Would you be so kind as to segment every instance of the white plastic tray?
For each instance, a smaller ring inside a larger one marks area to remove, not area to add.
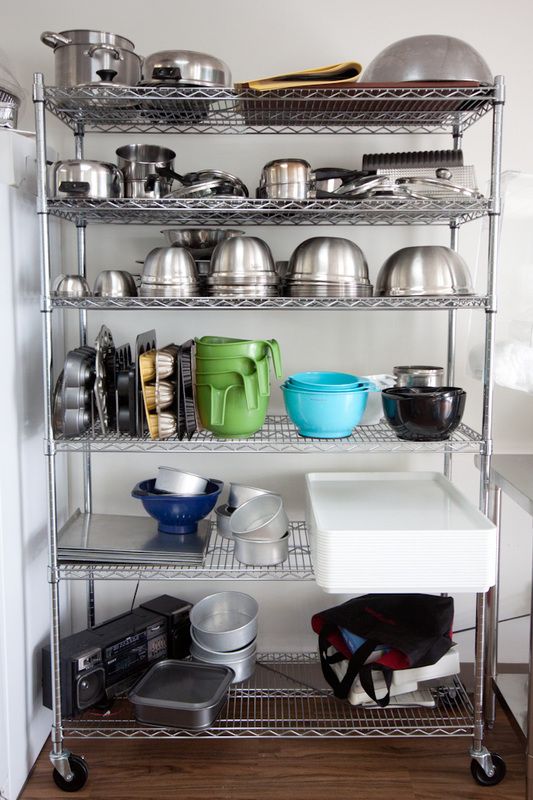
[[[438,472],[310,473],[306,475],[307,497],[307,521],[310,533],[312,559],[317,584],[329,593],[398,592],[482,592],[494,585],[496,574],[496,528],[450,481]]]

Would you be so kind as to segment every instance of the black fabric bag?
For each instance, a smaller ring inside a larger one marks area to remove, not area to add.
[[[332,687],[336,697],[343,699],[347,697],[354,680],[359,676],[363,690],[376,702],[383,707],[389,703],[392,674],[395,669],[405,669],[433,665],[452,647],[453,598],[420,594],[368,594],[314,615],[312,619],[312,627],[319,637],[319,648],[322,670],[325,678]],[[340,631],[341,627],[367,640],[353,654],[349,651]],[[385,697],[378,699],[375,692],[372,671],[382,672],[388,690]],[[340,681],[331,665],[344,660],[348,662],[346,674]],[[372,664],[365,664],[371,653],[381,646],[390,649]],[[327,652],[333,647],[335,651],[333,655]]]

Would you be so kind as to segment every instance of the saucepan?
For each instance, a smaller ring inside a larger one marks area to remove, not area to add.
[[[124,196],[124,180],[122,172],[115,164],[98,161],[79,159],[72,159],[52,163],[50,175],[51,194],[56,197],[69,197],[103,199],[112,198],[118,198]]]
[[[343,185],[366,176],[370,173],[359,170],[350,170],[343,168],[321,168],[314,170],[305,159],[278,159],[268,162],[262,169],[258,191],[258,196],[274,199],[290,199],[303,200],[322,196],[327,197],[340,190]]]

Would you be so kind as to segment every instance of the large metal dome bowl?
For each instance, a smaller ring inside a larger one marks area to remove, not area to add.
[[[456,82],[461,81],[473,81],[485,84],[493,84],[493,77],[491,71],[484,59],[472,46],[460,39],[451,36],[430,34],[415,36],[402,39],[388,46],[373,59],[363,73],[362,82],[372,83],[444,81]]]

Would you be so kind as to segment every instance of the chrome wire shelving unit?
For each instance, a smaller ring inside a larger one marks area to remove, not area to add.
[[[202,732],[143,726],[136,722],[131,713],[131,707],[125,703],[118,709],[116,716],[106,719],[89,712],[79,718],[65,721],[65,733],[68,738],[147,739],[202,738],[356,738],[456,736],[472,735],[473,726],[473,707],[462,683],[455,678],[432,690],[436,703],[435,707],[372,709],[364,707],[353,708],[334,698],[323,679],[316,653],[271,653],[258,655],[255,675],[247,682],[231,687],[227,703],[212,727]]]
[[[451,196],[440,198],[415,199],[409,198],[371,198],[363,200],[283,200],[236,198],[201,198],[179,199],[165,197],[160,199],[129,198],[107,199],[49,199],[49,214],[78,224],[95,223],[218,226],[232,225],[418,225],[422,224],[459,225],[486,215],[490,204],[483,198],[460,198]]]
[[[265,567],[243,565],[234,557],[234,542],[220,536],[216,529],[216,524],[212,521],[210,536],[204,561],[201,565],[149,564],[102,563],[95,560],[87,561],[77,561],[71,556],[63,555],[60,548],[58,556],[60,576],[68,580],[107,579],[160,579],[175,580],[179,579],[256,580],[314,580],[306,523],[302,521],[291,521],[290,526],[289,558],[281,564]],[[127,530],[127,517],[108,515],[91,515],[75,514],[60,533],[60,539],[67,530],[82,541],[82,536],[90,542],[92,525],[104,524],[109,531],[109,538],[115,541]]]
[[[482,445],[481,435],[462,423],[449,439],[443,441],[419,442],[399,439],[385,422],[355,428],[349,437],[333,439],[323,439],[301,436],[289,418],[283,415],[271,415],[266,417],[265,423],[259,432],[248,438],[220,439],[207,430],[198,430],[190,440],[173,437],[166,439],[151,439],[147,433],[143,439],[113,432],[105,434],[98,433],[98,427],[81,437],[57,438],[53,442],[57,452],[71,452],[90,451],[94,453],[103,452],[228,452],[298,453],[359,452],[364,453],[381,452],[442,453],[462,452],[479,453]]]
[[[374,88],[362,86],[355,89],[322,90],[318,89],[292,89],[280,91],[258,92],[251,90],[236,91],[228,88],[133,87],[129,88],[109,87],[66,88],[46,87],[44,93],[45,107],[74,131],[82,124],[86,132],[117,133],[214,133],[218,134],[267,133],[336,133],[357,134],[380,133],[446,133],[459,124],[464,131],[491,110],[496,95],[494,86],[438,86],[417,88],[405,86]]]
[[[491,597],[481,593],[476,596],[475,674],[473,703],[458,678],[435,690],[435,708],[369,709],[337,702],[322,678],[316,654],[263,654],[252,681],[231,688],[228,702],[213,727],[202,733],[143,727],[135,722],[127,702],[109,719],[88,712],[77,719],[64,719],[61,707],[59,581],[84,579],[88,587],[88,620],[94,624],[94,580],[135,579],[220,579],[313,581],[312,558],[304,522],[292,522],[290,559],[276,568],[245,568],[235,560],[231,544],[212,532],[203,564],[184,567],[173,563],[131,563],[118,557],[109,564],[90,558],[77,561],[62,552],[56,505],[56,455],[63,452],[82,453],[84,469],[84,508],[74,523],[89,531],[99,520],[92,507],[91,469],[93,453],[119,452],[392,453],[444,453],[444,472],[450,477],[453,453],[479,453],[481,466],[480,508],[489,513],[489,482],[492,447],[492,373],[501,168],[501,144],[504,95],[504,79],[498,76],[492,86],[460,85],[369,87],[334,90],[291,90],[261,93],[249,90],[154,87],[59,88],[45,86],[42,74],[33,81],[37,137],[38,203],[42,248],[41,258],[47,474],[49,503],[49,568],[53,688],[52,765],[66,782],[73,776],[64,738],[313,737],[470,736],[472,762],[491,778],[496,768],[484,741],[485,717],[490,724],[492,659],[485,660],[486,634],[493,622]],[[329,441],[301,438],[286,417],[269,417],[263,429],[248,440],[219,440],[203,430],[189,439],[149,440],[92,430],[86,436],[70,439],[54,436],[52,413],[52,314],[62,308],[79,312],[80,344],[87,344],[87,312],[127,310],[407,310],[446,311],[448,322],[447,381],[453,385],[456,347],[456,313],[477,308],[485,312],[485,353],[482,420],[479,433],[462,424],[446,442],[401,442],[384,424],[357,429],[346,439]],[[375,298],[103,298],[64,299],[51,296],[49,223],[52,216],[76,225],[79,273],[85,275],[85,236],[87,224],[266,225],[449,225],[451,249],[458,250],[460,226],[487,215],[489,232],[486,292],[478,296]],[[45,111],[49,111],[74,132],[75,157],[83,158],[85,133],[300,134],[449,134],[459,150],[464,132],[490,112],[492,120],[491,185],[488,198],[435,197],[426,199],[374,198],[360,201],[338,200],[280,201],[234,198],[138,200],[70,200],[47,197]]]
[[[223,297],[157,298],[129,297],[106,298],[93,296],[77,299],[56,297],[52,298],[52,307],[59,308],[85,310],[167,310],[181,309],[186,310],[274,310],[301,311],[371,309],[392,310],[429,310],[486,309],[488,302],[487,296],[457,296],[411,297],[359,297],[355,298],[337,297],[269,297],[265,298]]]

